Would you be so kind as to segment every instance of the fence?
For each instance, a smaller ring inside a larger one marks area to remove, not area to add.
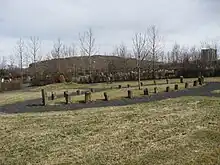
[[[14,80],[10,82],[0,82],[0,92],[7,91],[17,90],[21,89],[22,85],[21,81],[19,80]]]

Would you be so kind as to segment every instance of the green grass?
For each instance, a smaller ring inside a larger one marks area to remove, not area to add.
[[[9,115],[0,115],[0,164],[5,165],[44,164],[50,165],[55,164],[61,164],[108,165],[154,165],[176,164],[197,165],[215,165],[220,164],[220,103],[220,98],[198,97],[183,97],[175,99],[170,99],[161,101],[122,107],[112,107],[75,111],[25,114]]]
[[[220,90],[215,90],[210,93],[219,94],[220,94]]]

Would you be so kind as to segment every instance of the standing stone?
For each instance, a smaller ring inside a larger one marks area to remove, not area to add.
[[[201,79],[203,85],[204,83],[204,76],[201,76]]]
[[[104,99],[105,101],[109,101],[109,96],[107,92],[104,92]]]
[[[156,80],[154,80],[154,85],[157,85]]]
[[[184,79],[183,76],[180,76],[180,83],[184,83]]]
[[[69,91],[65,92],[65,104],[69,104],[71,100],[71,97],[68,92]]]
[[[174,90],[178,90],[178,84],[176,84],[175,83]]]
[[[140,85],[143,86],[143,82],[142,81]]]
[[[117,87],[120,89],[123,87],[120,85]]]
[[[169,79],[167,77],[166,82],[168,85],[169,83]]]
[[[128,91],[128,98],[131,99],[133,98],[133,91],[129,90]]]
[[[155,86],[154,91],[155,94],[158,93],[157,86],[156,88]]]
[[[190,85],[186,82],[185,84],[185,88],[188,88],[189,86]]]
[[[127,88],[130,88],[130,84],[127,84]]]
[[[64,97],[65,97],[67,93],[68,95],[68,91],[64,91]]]
[[[56,92],[52,92],[51,95],[51,100],[55,100],[56,98]]]
[[[77,95],[81,95],[81,91],[79,90],[76,91]]]
[[[93,94],[95,91],[95,89],[91,88],[90,90]]]
[[[42,102],[43,106],[46,106],[48,103],[48,98],[47,93],[45,89],[43,89],[41,90],[42,96]]]
[[[199,85],[202,85],[202,78],[200,76],[198,79]]]
[[[194,81],[193,85],[194,87],[198,86],[198,81]]]
[[[144,91],[144,95],[149,95],[149,92],[147,87]]]
[[[87,103],[91,102],[91,92],[85,92],[85,103]]]
[[[170,92],[170,87],[168,85],[166,88],[166,92]]]

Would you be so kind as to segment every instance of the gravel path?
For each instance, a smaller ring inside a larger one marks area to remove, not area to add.
[[[100,100],[86,104],[82,103],[76,103],[65,105],[49,105],[45,107],[41,106],[26,106],[29,105],[40,105],[41,101],[41,99],[32,100],[14,104],[10,105],[7,105],[0,107],[0,113],[16,113],[37,112],[41,112],[58,111],[73,110],[77,110],[85,108],[101,107],[116,106],[122,106],[148,102],[166,99],[171,98],[175,98],[183,96],[211,96],[220,97],[220,94],[216,94],[210,93],[214,90],[220,90],[220,83],[215,82],[211,82],[199,88],[191,88],[179,91],[174,91],[167,93],[159,93],[154,95],[148,96],[138,97],[131,99],[123,98],[125,99],[116,100],[104,101]],[[97,92],[102,91],[107,89],[99,89],[95,91]],[[60,96],[58,97],[62,97],[64,96]]]

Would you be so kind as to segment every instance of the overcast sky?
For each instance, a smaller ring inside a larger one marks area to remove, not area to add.
[[[170,48],[175,42],[186,45],[190,45],[199,44],[201,40],[216,40],[220,39],[220,0],[0,0],[0,56],[6,56],[11,54],[17,40],[21,37],[25,38],[31,36],[39,36],[42,41],[42,47],[41,52],[45,53],[51,50],[53,42],[59,37],[67,44],[74,42],[77,44],[78,40],[78,34],[91,27],[93,30],[101,54],[105,52],[111,52],[115,45],[124,42],[131,48],[132,42],[132,37],[135,32],[143,32],[151,25],[157,26],[165,44],[166,49]]]

